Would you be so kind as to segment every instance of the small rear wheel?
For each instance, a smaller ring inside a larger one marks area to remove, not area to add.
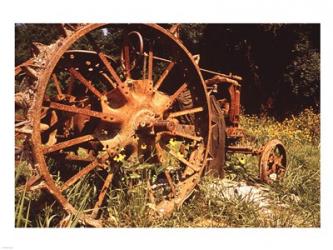
[[[287,164],[286,151],[284,146],[281,141],[275,139],[270,141],[265,145],[260,157],[259,163],[260,177],[261,180],[268,184],[272,184],[282,179],[286,171]]]

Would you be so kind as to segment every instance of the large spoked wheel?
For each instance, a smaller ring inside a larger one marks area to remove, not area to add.
[[[191,193],[199,180],[204,168],[209,140],[210,123],[208,98],[201,74],[191,55],[181,43],[166,30],[157,25],[114,25],[91,24],[79,28],[63,40],[61,46],[51,57],[38,81],[38,90],[34,113],[32,142],[37,167],[49,190],[68,213],[77,215],[83,223],[95,226],[102,226],[98,218],[106,216],[107,200],[113,187],[129,189],[139,186],[146,190],[148,200],[156,214],[164,215],[168,214],[181,205]],[[113,48],[109,48],[109,43],[102,44],[101,39],[96,39],[98,34],[107,39],[112,31],[121,35],[121,41]],[[73,197],[74,190],[80,189],[84,193],[84,183],[88,179],[96,187],[91,193],[83,195],[77,203]],[[88,198],[89,207],[80,207]]]
[[[262,154],[261,154],[259,163],[260,175],[261,180],[268,184],[271,184],[282,179],[286,171],[287,163],[286,152],[285,148],[281,142],[281,141],[275,139],[268,142],[264,147]]]

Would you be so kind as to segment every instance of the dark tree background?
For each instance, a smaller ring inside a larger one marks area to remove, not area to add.
[[[283,117],[291,113],[295,113],[311,106],[318,111],[320,102],[320,24],[185,24],[182,34],[182,39],[192,53],[201,55],[200,67],[227,73],[231,72],[243,76],[242,89],[242,104],[246,112],[251,113],[265,112],[279,117]]]
[[[243,77],[242,86],[242,105],[246,113],[265,113],[281,118],[292,113],[296,113],[310,106],[319,112],[320,96],[320,24],[181,24],[180,36],[182,41],[193,54],[200,54],[200,67],[226,73],[233,73]],[[55,24],[15,24],[15,59],[16,65],[22,63],[31,56],[31,45],[33,41],[49,44],[59,37],[59,31]],[[114,36],[104,36],[102,32],[93,34],[96,38],[104,41],[106,49],[112,51],[119,42],[121,35],[117,30]]]

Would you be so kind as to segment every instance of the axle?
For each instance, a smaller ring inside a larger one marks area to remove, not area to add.
[[[261,154],[262,150],[261,148],[259,149],[254,148],[250,147],[242,146],[228,146],[226,149],[227,152],[230,153],[240,153],[244,154],[259,155]]]

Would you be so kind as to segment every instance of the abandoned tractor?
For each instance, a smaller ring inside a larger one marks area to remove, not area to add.
[[[47,189],[69,214],[77,214],[78,208],[71,203],[68,190],[81,179],[89,175],[98,188],[94,205],[84,213],[80,213],[80,222],[97,227],[102,225],[99,219],[103,210],[108,190],[126,186],[126,189],[144,183],[147,191],[147,197],[157,215],[167,215],[180,206],[190,195],[204,174],[212,174],[220,177],[224,176],[224,165],[226,153],[247,153],[259,156],[260,179],[269,184],[279,180],[286,170],[286,152],[281,142],[273,139],[260,149],[254,149],[240,146],[238,142],[244,135],[239,125],[240,103],[240,76],[223,74],[199,68],[199,56],[192,56],[182,43],[178,35],[179,25],[174,25],[168,30],[154,24],[136,24],[120,25],[96,24],[74,25],[59,25],[62,34],[56,42],[48,46],[38,43],[34,44],[34,57],[15,68],[16,80],[19,84],[20,91],[14,95],[17,113],[15,126],[16,136],[25,140],[23,146],[32,152],[30,156],[31,165],[35,168],[36,176],[27,181],[26,187],[30,189],[39,188]],[[122,34],[122,42],[118,48],[104,49],[108,47],[95,39],[94,33],[101,31],[105,34],[117,32]],[[212,77],[208,79],[203,79],[202,72]],[[17,148],[17,152],[22,152],[23,148]]]

